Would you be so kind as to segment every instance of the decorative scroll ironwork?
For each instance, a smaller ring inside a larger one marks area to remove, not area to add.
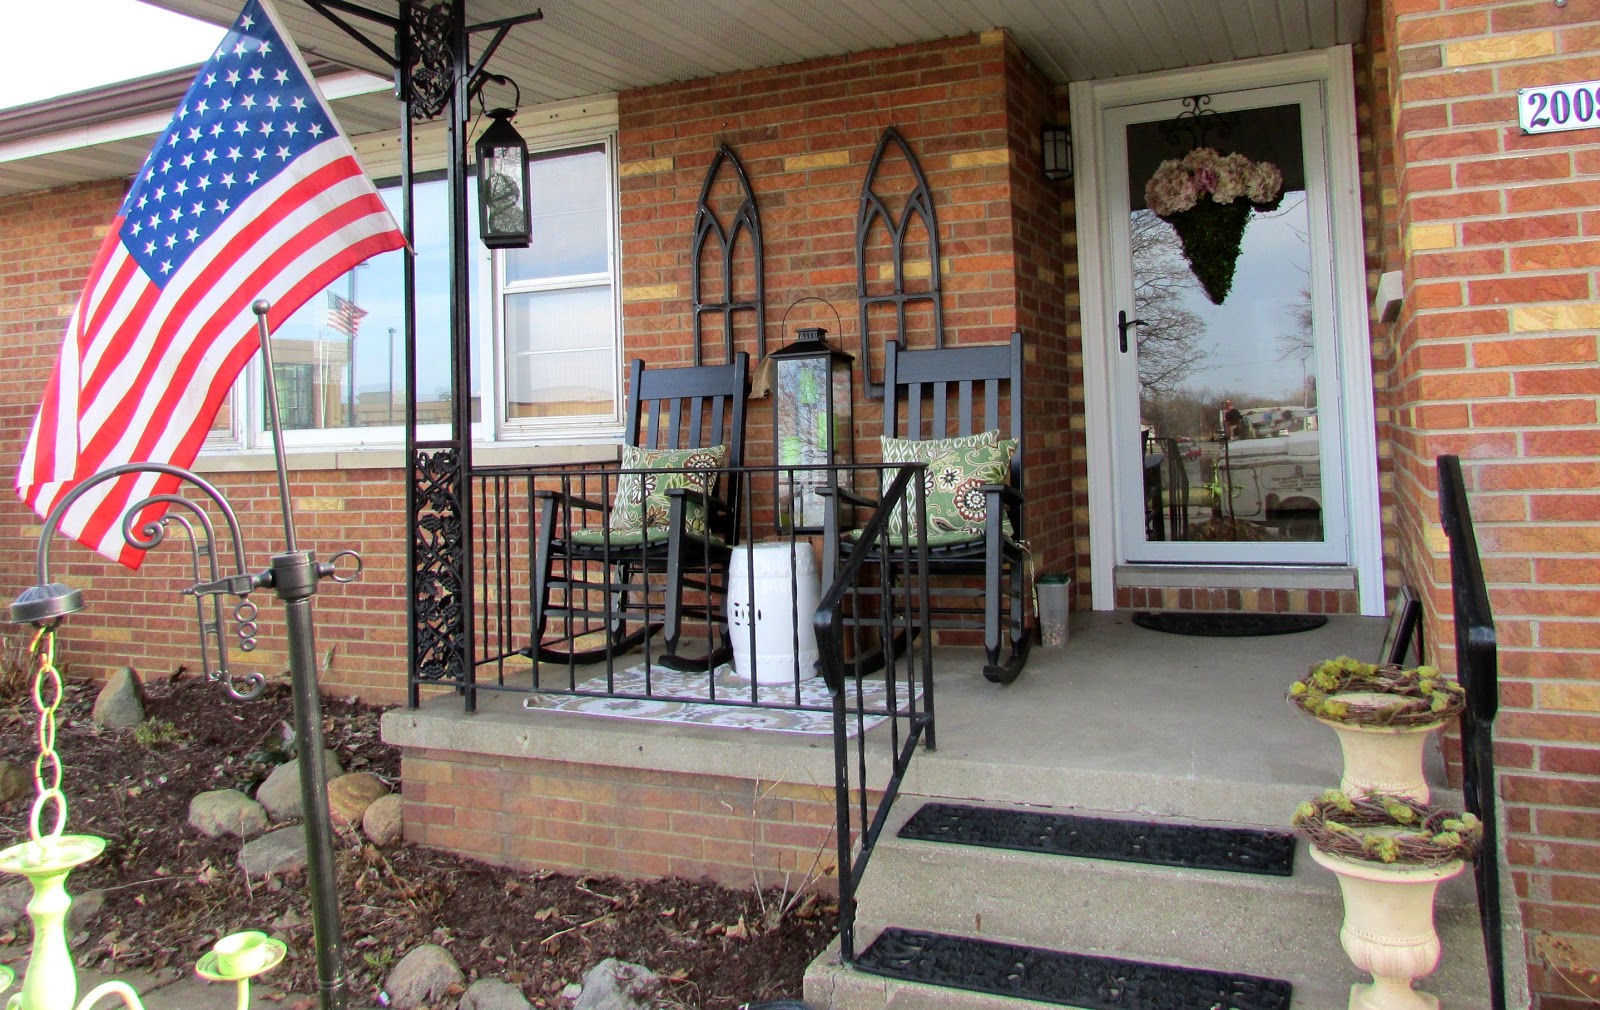
[[[464,528],[466,523],[462,503],[463,472],[456,448],[419,448],[413,460],[412,475],[416,503],[412,523],[415,562],[412,577],[411,619],[416,636],[412,682],[465,684],[467,680],[467,628],[463,597]]]
[[[230,639],[243,654],[256,649],[257,607],[248,594],[261,583],[246,569],[243,542],[236,516],[228,502],[213,485],[188,470],[163,463],[133,463],[107,468],[77,485],[53,507],[42,532],[38,552],[38,585],[26,591],[12,607],[13,621],[57,620],[81,606],[81,595],[49,579],[51,543],[62,518],[75,502],[104,483],[136,478],[152,490],[127,507],[120,522],[124,542],[135,551],[147,552],[161,546],[173,530],[180,531],[186,543],[193,583],[181,592],[195,601],[202,669],[207,680],[220,682],[233,698],[250,701],[262,693],[266,680],[258,671],[236,676],[230,668]],[[234,558],[234,574],[223,575],[218,534],[210,510],[220,514]],[[232,609],[233,635],[228,634],[223,594],[239,597]],[[177,492],[187,483],[204,495],[199,502]]]
[[[1181,99],[1185,109],[1172,119],[1160,125],[1158,129],[1163,140],[1170,145],[1176,145],[1186,140],[1189,148],[1193,149],[1210,146],[1211,135],[1215,133],[1218,140],[1226,140],[1233,134],[1235,117],[1230,113],[1219,113],[1209,108],[1213,97],[1207,93]]]
[[[731,147],[724,143],[717,151],[707,171],[697,205],[692,253],[692,274],[694,365],[703,365],[703,317],[719,313],[723,320],[725,350],[723,361],[732,362],[735,352],[735,321],[737,313],[754,312],[756,319],[758,360],[765,356],[765,328],[766,308],[763,239],[758,205],[741,162]],[[711,193],[724,163],[732,166],[743,198],[726,227],[711,202]],[[738,299],[735,294],[735,252],[741,233],[748,234],[752,247],[754,274],[754,298]],[[702,257],[708,242],[713,239],[721,253],[722,299],[715,301],[705,299]]]
[[[411,95],[410,109],[413,120],[424,121],[439,117],[448,102],[454,81],[454,59],[450,44],[452,12],[452,0],[439,0],[431,5],[414,4],[410,8]]]
[[[904,348],[906,341],[906,316],[909,305],[931,303],[935,347],[943,347],[941,280],[938,227],[931,189],[915,155],[899,132],[892,126],[885,129],[872,158],[862,187],[857,224],[856,250],[862,358],[867,398],[882,396],[883,381],[872,374],[870,312],[873,306],[886,304],[895,307],[894,339]],[[915,183],[898,218],[891,214],[885,201],[874,189],[884,156],[892,142],[907,162]],[[880,220],[888,232],[891,243],[893,285],[891,293],[874,295],[868,292],[867,241]],[[928,235],[928,289],[920,292],[906,292],[905,238],[912,221],[920,219]]]

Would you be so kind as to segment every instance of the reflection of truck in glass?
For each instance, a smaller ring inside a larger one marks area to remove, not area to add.
[[[1224,453],[1215,458],[1220,485],[1231,490],[1231,514],[1238,519],[1274,525],[1292,540],[1322,540],[1320,453],[1318,430],[1301,430],[1275,437],[1237,440],[1228,444]],[[1221,514],[1229,514],[1229,506],[1219,502]]]

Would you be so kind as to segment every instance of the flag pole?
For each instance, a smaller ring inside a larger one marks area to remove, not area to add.
[[[293,552],[298,549],[287,476],[287,469],[275,375],[266,317],[271,305],[266,299],[254,301],[252,309],[257,318],[257,328],[266,377],[266,394],[269,422],[272,434],[281,508],[285,531],[286,551]]]
[[[287,548],[271,558],[271,586],[285,606],[296,739],[298,746],[302,807],[321,1010],[345,1010],[349,984],[344,970],[341,913],[333,848],[333,834],[327,798],[324,737],[316,663],[311,603],[321,577],[333,575],[333,563],[318,564],[311,550],[298,550],[289,495],[286,461],[266,317],[271,305],[266,299],[253,302],[266,374],[267,398]]]

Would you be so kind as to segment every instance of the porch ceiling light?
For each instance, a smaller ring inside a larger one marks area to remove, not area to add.
[[[531,234],[530,180],[527,145],[511,123],[512,110],[502,108],[489,111],[490,123],[475,144],[479,188],[480,232],[484,244],[490,248],[527,248]]]
[[[1072,177],[1072,149],[1070,128],[1063,125],[1046,123],[1041,129],[1042,172],[1046,179],[1052,182],[1062,181]]]

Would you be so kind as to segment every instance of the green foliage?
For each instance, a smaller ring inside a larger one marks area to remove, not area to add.
[[[189,740],[189,736],[180,730],[170,721],[157,718],[144,720],[136,729],[134,735],[135,742],[140,746],[149,749],[170,745],[182,744]]]

